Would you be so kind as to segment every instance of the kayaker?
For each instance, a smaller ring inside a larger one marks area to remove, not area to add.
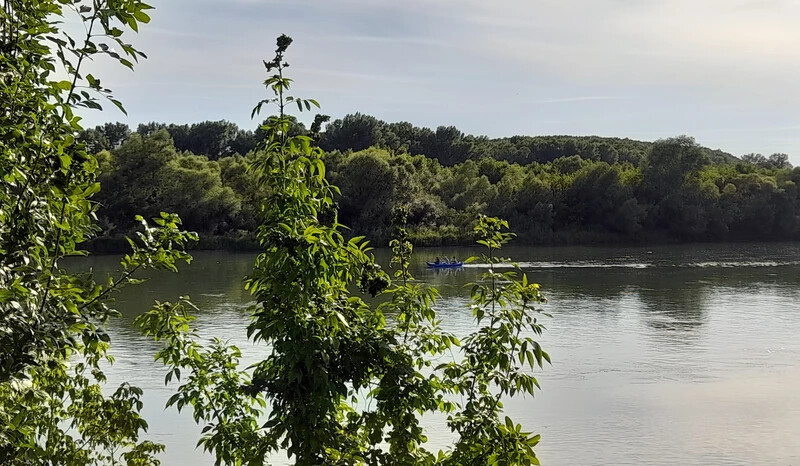
[[[435,260],[434,264],[439,265],[441,262],[439,257],[437,256]]]
[[[459,262],[457,258],[454,256],[451,260],[453,264],[457,264]]]
[[[449,264],[450,262],[447,256],[444,256],[443,263],[444,264]]]

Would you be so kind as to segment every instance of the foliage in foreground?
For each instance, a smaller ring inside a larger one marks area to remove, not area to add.
[[[159,464],[155,456],[164,446],[140,439],[148,424],[140,417],[142,391],[126,382],[109,394],[103,369],[113,359],[108,351],[111,340],[103,325],[116,314],[112,298],[115,290],[138,281],[134,274],[145,269],[175,270],[178,261],[191,259],[182,248],[195,237],[180,230],[180,221],[176,215],[160,214],[154,227],[138,217],[143,229],[130,244],[133,251],[122,259],[120,275],[101,278],[89,273],[69,273],[62,265],[63,258],[84,254],[78,246],[98,233],[93,196],[99,191],[97,159],[76,138],[81,128],[75,107],[100,108],[103,98],[122,108],[95,76],[84,71],[86,63],[104,54],[131,68],[142,54],[123,40],[124,30],[138,30],[138,24],[148,22],[148,5],[138,0],[3,0],[0,14],[0,264],[0,465],[54,465],[119,464],[144,465]],[[62,22],[68,19],[85,26],[85,36],[79,41],[61,30]],[[58,72],[67,77],[59,81]]]
[[[538,384],[529,371],[550,359],[532,337],[541,333],[534,306],[544,301],[537,285],[511,271],[500,272],[498,250],[511,239],[505,221],[481,216],[475,231],[486,251],[481,259],[489,267],[471,289],[471,307],[478,329],[461,340],[441,329],[435,310],[436,290],[414,281],[408,269],[412,249],[403,226],[403,213],[398,211],[393,249],[394,281],[376,265],[364,238],[344,238],[333,197],[338,189],[327,182],[322,154],[309,137],[289,134],[292,119],[285,114],[287,104],[308,110],[317,103],[287,95],[292,80],[284,76],[284,54],[292,39],[280,36],[275,58],[265,64],[271,75],[264,84],[275,94],[258,105],[277,104],[279,115],[269,118],[262,128],[267,136],[251,169],[266,192],[258,234],[263,250],[245,284],[256,300],[247,334],[267,351],[269,356],[247,369],[241,367],[239,350],[216,339],[208,346],[198,344],[186,303],[163,303],[136,320],[142,329],[166,344],[156,357],[170,368],[165,380],[179,379],[180,385],[168,404],[192,410],[195,420],[204,427],[199,444],[215,455],[217,464],[265,464],[270,456],[284,450],[298,465],[407,464],[538,464],[534,449],[540,438],[502,415],[504,398],[533,393]],[[441,452],[429,450],[421,418],[432,413],[444,413],[455,442]],[[372,306],[350,290],[383,296],[382,304]]]

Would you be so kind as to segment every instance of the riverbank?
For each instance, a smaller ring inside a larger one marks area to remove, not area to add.
[[[787,242],[783,240],[770,241],[768,240],[758,241],[747,239],[738,239],[699,241],[695,239],[681,240],[660,232],[648,232],[640,234],[634,241],[628,236],[606,232],[578,231],[549,232],[545,237],[532,238],[522,235],[513,240],[513,245],[543,247],[578,246],[654,246],[688,244],[732,244],[766,242],[771,243]],[[437,228],[428,228],[409,231],[409,239],[415,247],[458,247],[473,246],[475,242],[472,232],[459,230],[449,225]],[[250,232],[242,232],[237,234],[219,235],[200,234],[200,241],[190,249],[197,250],[224,251],[257,251],[261,249],[255,234]],[[83,244],[83,248],[95,254],[114,254],[128,251],[130,247],[124,235],[99,237]],[[388,238],[368,238],[373,247],[382,247],[388,245]],[[129,236],[135,237],[135,232]]]

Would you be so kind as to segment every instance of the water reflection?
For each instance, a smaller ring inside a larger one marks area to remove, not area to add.
[[[653,274],[646,274],[636,291],[641,304],[641,314],[643,319],[651,329],[666,342],[685,343],[691,338],[696,337],[700,328],[706,321],[706,312],[710,287],[706,284],[694,280],[679,271],[661,272],[658,277]]]
[[[800,245],[789,244],[668,246],[656,248],[509,248],[506,254],[515,258],[531,280],[540,283],[550,302],[542,307],[554,317],[543,321],[548,328],[541,341],[553,358],[553,365],[536,374],[545,389],[534,399],[519,399],[507,404],[517,420],[544,435],[539,450],[544,464],[664,464],[664,457],[677,464],[724,464],[736,450],[735,464],[796,464],[800,459],[800,402],[796,386],[800,381],[800,341],[795,337],[800,328]],[[149,438],[168,444],[163,464],[200,466],[213,462],[194,446],[200,430],[189,416],[162,409],[171,389],[164,388],[164,369],[151,360],[159,345],[139,335],[131,326],[134,317],[149,308],[154,299],[169,300],[188,294],[200,309],[197,324],[201,335],[229,339],[243,348],[246,363],[263,356],[263,348],[249,345],[244,338],[251,298],[242,285],[242,278],[250,271],[255,255],[246,253],[197,252],[194,263],[177,274],[157,273],[146,285],[125,290],[117,300],[124,317],[111,323],[112,349],[118,361],[109,373],[112,384],[129,379],[145,389],[145,415],[151,426]],[[440,288],[441,297],[436,306],[446,330],[463,335],[474,328],[466,284],[478,279],[484,268],[475,266],[446,270],[426,269],[425,260],[438,256],[466,258],[477,249],[417,249],[412,272],[418,280]],[[72,267],[93,267],[100,273],[118,268],[117,259],[109,256],[75,261]],[[388,252],[379,249],[375,256],[387,267]],[[447,438],[439,432],[430,432],[432,439]],[[747,438],[747,444],[726,440]]]

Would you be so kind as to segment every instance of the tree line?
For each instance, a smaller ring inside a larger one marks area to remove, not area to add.
[[[523,241],[532,244],[579,244],[608,242],[774,240],[791,240],[800,236],[800,200],[797,189],[800,171],[791,167],[785,154],[748,154],[740,158],[698,145],[692,138],[681,136],[651,143],[626,139],[569,136],[490,138],[464,135],[454,128],[440,127],[435,131],[402,123],[387,124],[370,116],[355,113],[321,128],[327,117],[318,117],[310,130],[293,118],[288,134],[312,137],[325,151],[330,180],[342,190],[338,198],[340,222],[382,244],[391,236],[391,212],[397,207],[408,209],[410,238],[422,245],[470,243],[471,223],[478,214],[506,218]],[[188,228],[205,234],[207,247],[248,246],[260,220],[260,203],[266,194],[246,167],[258,154],[242,141],[263,141],[260,131],[245,131],[226,121],[183,125],[147,123],[132,131],[124,124],[112,123],[82,132],[81,139],[98,152],[103,190],[98,194],[99,214],[106,238],[115,238],[134,228],[133,213],[153,215],[164,209],[179,213]]]
[[[435,158],[443,165],[450,166],[467,161],[488,158],[526,165],[533,162],[546,163],[562,157],[577,155],[589,160],[604,161],[608,163],[627,162],[639,166],[644,160],[653,143],[629,139],[589,136],[516,136],[501,138],[492,138],[465,134],[453,126],[440,126],[435,129],[415,126],[407,122],[388,123],[369,115],[355,113],[333,121],[326,115],[316,115],[309,129],[294,117],[289,117],[292,123],[288,134],[311,136],[324,151],[359,151],[374,147],[386,149],[394,153],[405,153]],[[214,160],[235,154],[246,155],[267,137],[261,126],[253,130],[246,130],[229,121],[220,120],[185,124],[151,122],[138,125],[135,132],[143,136],[150,135],[159,130],[166,130],[178,151],[187,151]],[[116,148],[133,133],[126,123],[109,123],[82,131],[80,138],[93,153]],[[739,160],[731,154],[701,146],[701,150],[710,163],[735,163]],[[775,154],[769,159],[759,154],[748,154],[742,158],[755,164],[768,165],[781,160],[785,163],[788,159],[785,154]]]

